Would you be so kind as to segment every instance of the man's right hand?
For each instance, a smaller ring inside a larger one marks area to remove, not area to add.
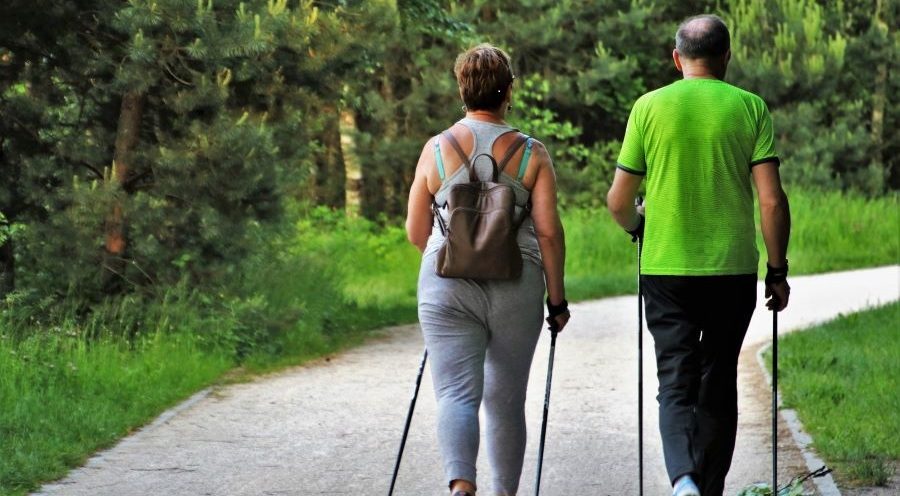
[[[767,308],[771,310],[781,311],[785,309],[788,304],[790,292],[790,287],[786,280],[785,280],[778,283],[766,284],[765,293],[765,297],[769,299],[766,304]]]

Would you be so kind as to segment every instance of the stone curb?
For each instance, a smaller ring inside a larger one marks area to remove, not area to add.
[[[795,444],[801,452],[810,472],[818,469],[826,464],[815,452],[812,447],[813,438],[805,431],[802,423],[794,409],[784,408],[782,398],[779,391],[777,401],[780,415],[790,430]],[[818,491],[821,496],[842,496],[830,473],[822,477],[817,477],[812,479]],[[769,343],[759,348],[756,354],[757,361],[765,377],[767,383],[771,390],[772,376],[765,366],[763,354],[773,346]]]

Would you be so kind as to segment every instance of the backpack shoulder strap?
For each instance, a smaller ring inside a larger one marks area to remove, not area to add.
[[[434,153],[436,165],[438,170],[439,176],[442,182],[444,180],[446,175],[440,147],[440,134],[434,138]]]
[[[525,151],[520,162],[520,164],[517,176],[517,180],[521,182],[525,175],[532,152],[533,144],[533,138],[527,136],[525,146]]]
[[[457,153],[462,160],[462,162],[465,166],[470,168],[471,166],[469,159],[467,155],[463,150],[461,146],[457,140],[449,130],[442,131],[442,134],[450,143]]]
[[[527,140],[528,136],[520,133],[514,142],[508,149],[501,160],[499,161],[498,166],[502,171],[505,167],[508,163],[512,157],[521,147]]]

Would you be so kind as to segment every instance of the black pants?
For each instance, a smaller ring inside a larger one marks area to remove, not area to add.
[[[756,274],[731,276],[641,276],[647,322],[655,343],[659,385],[658,395],[660,428],[667,471],[672,482],[682,475],[692,474],[703,496],[721,496],[724,489],[724,481],[731,464],[737,428],[737,363],[740,349],[756,303]]]

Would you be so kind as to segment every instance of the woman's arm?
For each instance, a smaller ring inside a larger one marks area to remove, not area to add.
[[[542,258],[550,303],[556,305],[561,303],[565,298],[564,278],[565,248],[564,232],[559,216],[557,205],[556,176],[551,159],[545,147],[539,142],[535,141],[534,149],[537,169],[536,177],[532,191],[532,208],[531,215],[533,220]]]
[[[415,177],[411,186],[408,202],[408,209],[406,223],[407,239],[418,248],[420,252],[424,251],[427,241],[430,235],[433,221],[433,215],[431,209],[432,195],[428,187],[428,171],[434,168],[433,145],[433,138],[425,144],[420,157],[416,169]]]

